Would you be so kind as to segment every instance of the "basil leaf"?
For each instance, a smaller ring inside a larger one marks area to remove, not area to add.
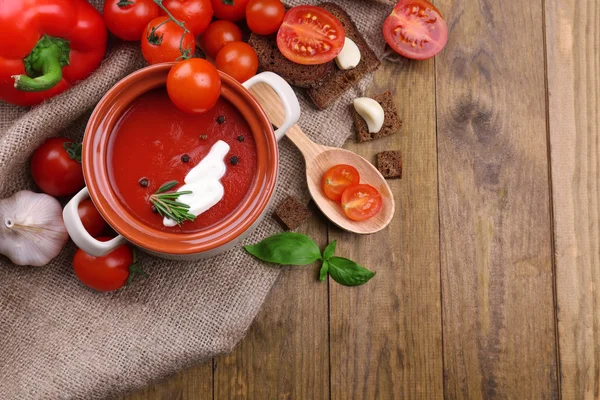
[[[335,240],[329,244],[325,249],[323,253],[323,259],[325,260],[329,260],[332,256],[333,258],[336,248],[337,240]]]
[[[329,268],[329,262],[326,260],[324,260],[322,266],[320,270],[320,274],[319,278],[321,281],[325,281],[326,279]]]
[[[291,232],[284,232],[267,238],[255,245],[243,246],[246,251],[263,261],[284,265],[307,265],[321,259],[321,253],[319,248],[315,242],[309,237],[302,234]]]
[[[330,276],[338,283],[347,286],[356,286],[361,285],[369,281],[375,274],[375,273],[363,267],[351,260],[340,257],[333,257],[328,260]]]

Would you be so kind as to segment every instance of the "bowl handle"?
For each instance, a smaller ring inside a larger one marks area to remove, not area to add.
[[[286,133],[298,120],[300,116],[300,107],[297,96],[292,88],[283,78],[276,74],[271,72],[263,72],[247,80],[243,85],[247,90],[257,83],[264,83],[270,86],[277,94],[280,98],[285,111],[285,120],[281,123],[279,128],[275,131],[275,135],[278,142]]]
[[[97,257],[105,256],[127,241],[121,234],[107,242],[102,242],[97,240],[90,235],[85,228],[79,216],[78,207],[81,201],[89,197],[89,193],[87,187],[81,190],[78,194],[73,197],[65,207],[63,211],[63,217],[64,223],[69,234],[74,243],[82,250],[92,256]]]

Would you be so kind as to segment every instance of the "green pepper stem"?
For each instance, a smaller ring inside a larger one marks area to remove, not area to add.
[[[69,46],[66,40],[44,36],[38,42],[30,54],[24,60],[27,74],[16,75],[12,76],[15,80],[14,87],[20,91],[35,92],[48,90],[58,84],[62,79],[62,67],[68,65],[69,57]]]

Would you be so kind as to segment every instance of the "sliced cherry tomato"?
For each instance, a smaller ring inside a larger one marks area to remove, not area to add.
[[[239,21],[245,19],[246,7],[249,1],[250,0],[211,0],[214,12],[214,16],[219,19],[231,21]]]
[[[81,163],[81,144],[75,143],[71,140],[66,138],[51,138],[43,144],[34,152],[31,162],[31,171],[33,179],[39,188],[44,192],[55,197],[72,195],[82,189],[85,185]]]
[[[87,286],[98,291],[111,291],[119,289],[127,284],[131,277],[139,274],[144,275],[146,274],[139,268],[135,259],[135,254],[128,245],[122,245],[107,255],[102,257],[95,257],[88,254],[79,248],[74,256],[73,263],[74,271],[79,280]],[[105,237],[101,237],[96,239],[105,242],[111,240],[111,238]]]
[[[213,58],[215,58],[220,50],[227,44],[233,42],[237,42],[242,40],[242,34],[240,28],[230,21],[215,21],[209,25],[201,39],[202,46],[204,51]]]
[[[221,89],[221,81],[220,76],[216,68],[209,62],[203,59],[197,58],[193,58],[174,65],[171,69],[167,78],[167,91],[170,98],[177,107],[186,112],[191,113],[203,113],[211,109],[216,103],[219,98]]]
[[[258,69],[258,58],[254,49],[246,43],[242,42],[234,42],[228,44],[220,50],[216,58],[216,67],[220,70],[230,75],[239,82],[242,83],[255,75]]]
[[[122,0],[106,0],[103,12],[106,25],[111,32],[120,39],[130,41],[139,41],[148,23],[153,19],[159,16],[159,7],[155,4],[153,0],[135,0],[134,2]]]
[[[171,62],[180,59],[185,55],[191,58],[194,54],[195,48],[195,41],[192,33],[187,33],[181,42],[181,38],[184,33],[183,29],[167,17],[161,16],[152,20],[147,26],[141,39],[141,48],[144,57],[149,64],[154,64],[164,62]]]
[[[97,237],[103,232],[107,225],[107,224],[98,211],[93,203],[91,199],[86,199],[79,204],[78,210],[79,216],[82,222],[84,227],[89,234],[93,237]]]
[[[350,186],[343,192],[341,199],[342,208],[347,217],[353,220],[358,221],[364,220],[372,217],[378,213],[382,205],[382,199],[378,190],[372,186],[367,184],[361,184]]]
[[[327,11],[319,7],[313,6],[298,6],[290,9],[286,14],[277,35],[277,46],[284,56],[295,63],[308,65],[325,63],[334,59],[342,50],[345,40],[345,31],[337,18]]]
[[[385,21],[383,27],[383,35],[389,46],[396,52],[408,58],[419,60],[427,59],[436,55],[444,48],[448,39],[448,30],[447,25],[441,14],[433,4],[426,0],[400,0]]]
[[[246,22],[251,31],[260,35],[268,35],[276,32],[282,24],[285,13],[285,8],[280,0],[250,0],[246,8]]]
[[[206,29],[210,23],[213,15],[213,10],[210,0],[163,0],[163,4],[176,19],[185,23],[186,27],[196,36],[202,34]],[[161,9],[161,14],[165,15],[166,13]]]
[[[339,164],[330,168],[323,177],[322,182],[323,189],[327,197],[332,200],[336,201],[340,200],[345,189],[352,185],[356,185],[360,183],[360,175],[356,168],[352,166],[344,164]]]

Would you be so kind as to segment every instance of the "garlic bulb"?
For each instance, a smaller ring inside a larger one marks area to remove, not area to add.
[[[42,266],[48,263],[59,254],[68,239],[68,234],[63,222],[61,205],[56,199],[48,195],[36,193],[29,191],[21,191],[16,193],[11,197],[0,201],[0,253],[8,257],[14,264],[21,265]]]

